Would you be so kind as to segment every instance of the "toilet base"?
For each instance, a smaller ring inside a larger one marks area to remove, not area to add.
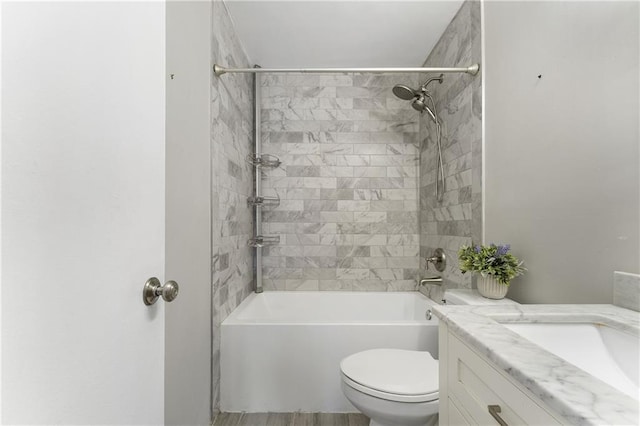
[[[418,403],[407,403],[385,400],[363,393],[349,386],[343,381],[341,386],[346,397],[358,410],[371,419],[370,426],[434,426],[438,424],[438,400]]]

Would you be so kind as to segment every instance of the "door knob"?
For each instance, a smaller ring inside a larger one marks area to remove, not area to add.
[[[164,301],[169,302],[173,301],[178,296],[179,290],[178,284],[174,281],[169,281],[163,286],[155,276],[147,280],[143,288],[143,301],[145,305],[152,305],[157,301],[159,297],[162,297]]]

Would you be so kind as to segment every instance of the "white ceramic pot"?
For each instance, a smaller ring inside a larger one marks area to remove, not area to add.
[[[479,274],[477,282],[477,288],[480,294],[485,297],[491,299],[503,299],[506,295],[510,286],[499,283],[492,275],[484,277]]]

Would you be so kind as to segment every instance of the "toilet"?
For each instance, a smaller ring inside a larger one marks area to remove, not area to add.
[[[428,351],[418,351],[386,348],[367,350],[350,355],[341,361],[342,390],[347,399],[360,411],[371,419],[370,426],[430,426],[438,424],[439,385],[438,376],[438,362]],[[467,305],[518,304],[510,299],[494,300],[483,298],[474,290],[453,289],[445,292],[446,304]]]
[[[372,349],[348,356],[341,362],[342,390],[348,400],[360,411],[371,419],[370,426],[420,426],[437,424],[438,404],[438,361],[433,358],[429,352],[394,349]]]

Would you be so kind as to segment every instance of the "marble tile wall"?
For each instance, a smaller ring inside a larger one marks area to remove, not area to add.
[[[262,82],[261,123],[263,152],[278,155],[283,164],[279,169],[263,171],[264,195],[280,197],[280,206],[263,212],[264,233],[281,236],[281,244],[263,249],[264,289],[269,290],[342,290],[375,291],[415,290],[419,262],[418,211],[418,115],[407,102],[396,98],[390,89],[399,83],[416,86],[417,78],[413,75],[307,74],[265,75]]]
[[[212,78],[211,130],[212,174],[212,245],[213,249],[212,270],[212,352],[213,398],[215,410],[219,406],[220,360],[220,324],[243,299],[250,294],[254,286],[254,253],[247,245],[247,241],[253,234],[254,220],[252,212],[247,206],[247,197],[253,194],[253,168],[244,160],[253,150],[253,82],[250,76],[242,74],[229,74],[221,78]],[[232,67],[250,67],[249,61],[237,36],[224,2],[215,0],[213,4],[212,31],[212,57],[214,62],[219,62]]]
[[[435,185],[437,162],[436,127],[426,113],[421,116],[419,125],[420,149],[419,215],[420,235],[420,275],[425,276],[442,275],[443,287],[428,285],[420,289],[435,300],[440,300],[445,288],[472,288],[471,276],[461,274],[458,267],[457,252],[460,246],[482,241],[482,91],[480,74],[476,76],[465,74],[445,74],[443,84],[431,83],[428,87],[434,98],[439,116],[443,124],[442,149],[445,177],[445,191],[442,201],[436,200]],[[462,67],[481,62],[480,18],[480,2],[476,0],[466,0],[426,60],[423,66],[441,66]],[[424,259],[438,247],[442,247],[447,257],[447,268],[442,274],[427,269]]]
[[[613,285],[613,304],[625,308],[640,312],[640,275],[616,271],[614,272]]]

